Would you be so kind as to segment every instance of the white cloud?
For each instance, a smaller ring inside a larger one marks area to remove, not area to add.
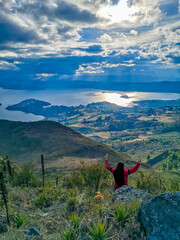
[[[0,69],[3,70],[18,70],[17,66],[14,64],[14,63],[2,60],[0,60]]]
[[[63,0],[59,1],[55,0],[50,1],[46,0],[21,0],[17,1],[13,0],[0,1],[0,19],[8,26],[10,40],[6,39],[1,45],[0,57],[4,59],[7,64],[4,63],[4,69],[8,69],[8,64],[13,68],[9,60],[21,58],[36,58],[74,56],[87,56],[100,55],[104,57],[114,54],[114,58],[123,55],[138,53],[137,59],[145,58],[149,59],[153,56],[157,58],[156,61],[160,63],[173,65],[171,58],[167,57],[168,55],[179,56],[179,50],[175,43],[180,42],[180,37],[179,22],[176,17],[170,19],[168,24],[168,16],[163,15],[160,9],[160,3],[173,2],[170,0],[165,0],[161,1],[157,0],[120,0],[119,3],[113,5],[111,0]],[[104,8],[114,10],[110,13],[116,13],[118,18],[119,11],[127,11],[123,18],[116,21],[112,21],[107,18],[98,18],[99,10]],[[96,44],[102,45],[102,52],[96,53],[80,50]],[[104,71],[112,66],[106,64],[97,69],[97,66],[90,70],[92,72],[99,71]],[[91,28],[92,32],[90,40],[83,31],[87,31]],[[67,15],[63,15],[60,8],[61,4],[67,11]],[[79,20],[73,19],[74,15],[68,14],[74,11]],[[84,71],[88,70],[87,66],[84,66]],[[12,26],[16,29],[12,33]],[[14,61],[14,70],[17,68]],[[122,3],[126,7],[122,9]],[[89,21],[87,21],[86,16],[88,17]],[[97,19],[97,22],[93,22]],[[124,65],[118,65],[119,67]]]
[[[114,64],[105,62],[98,63],[100,62],[94,62],[92,63],[84,64],[80,65],[78,70],[76,70],[76,75],[85,74],[103,73],[108,69],[113,68],[117,68],[121,66],[126,67],[132,67],[136,65],[133,63],[118,63]]]
[[[50,74],[46,73],[42,73],[40,74],[36,74],[36,78],[34,79],[41,79],[43,81],[44,79],[44,81],[49,78],[52,77],[59,75],[57,74]]]
[[[138,34],[139,33],[135,30],[131,30],[130,33],[133,35],[137,36]]]
[[[112,37],[109,35],[105,33],[99,37],[98,40],[103,43],[110,42],[112,42]]]
[[[154,1],[148,0],[129,0],[128,2],[130,7],[134,7],[138,8],[138,11],[134,14],[136,17],[136,22],[138,22],[140,24],[148,25],[154,23],[152,24],[157,24],[157,23],[161,16],[161,11],[159,7],[159,0],[152,0]]]

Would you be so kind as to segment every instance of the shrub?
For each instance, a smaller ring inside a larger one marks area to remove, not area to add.
[[[72,211],[74,211],[76,207],[77,201],[77,199],[73,197],[70,197],[67,201],[67,210]]]
[[[140,177],[137,181],[137,188],[139,188],[143,189],[152,194],[157,194],[165,192],[167,189],[167,185],[164,180],[162,180],[160,176],[154,174],[154,173],[143,175],[145,174],[141,173]]]
[[[180,191],[180,186],[179,182],[175,181],[172,181],[170,187],[170,191],[174,192],[179,191]]]
[[[100,222],[96,223],[93,223],[93,227],[89,226],[88,228],[90,232],[89,235],[90,239],[93,240],[105,240],[107,237],[108,232],[107,230],[107,226],[104,224]]]
[[[89,191],[92,193],[97,192],[100,187],[101,189],[106,186],[105,181],[107,178],[108,177],[107,170],[104,164],[98,163],[94,163],[94,164],[87,166],[86,167],[83,163],[79,168],[79,170],[82,175],[84,182],[85,186],[88,187]]]
[[[35,187],[40,186],[40,182],[41,182],[39,178],[34,174],[34,167],[32,163],[25,163],[27,164],[23,164],[15,173],[14,176],[13,185],[16,186],[29,187],[27,186]]]
[[[78,187],[78,189],[82,190],[83,184],[83,178],[81,174],[79,172],[75,171],[70,175],[70,176],[66,178],[65,183],[66,186],[71,188]]]

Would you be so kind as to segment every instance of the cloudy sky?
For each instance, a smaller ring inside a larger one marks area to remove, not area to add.
[[[61,0],[0,0],[0,87],[4,88],[21,89],[36,89],[46,87],[59,87],[66,82],[77,82],[85,81],[89,83],[93,81],[102,82],[137,82],[160,81],[176,81],[180,79],[180,0]]]

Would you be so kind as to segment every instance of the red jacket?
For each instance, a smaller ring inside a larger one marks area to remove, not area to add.
[[[124,169],[124,185],[128,185],[128,177],[129,173],[128,175],[128,170]],[[130,173],[131,174],[137,171],[140,165],[140,163],[137,163],[134,167],[129,169]],[[116,168],[112,168],[109,164],[107,158],[105,161],[105,165],[107,166],[108,170],[109,170],[113,173],[115,169]],[[116,182],[114,183],[115,189],[119,188],[119,187]]]

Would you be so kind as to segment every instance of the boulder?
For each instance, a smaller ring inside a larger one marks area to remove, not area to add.
[[[145,190],[137,189],[136,189],[132,186],[128,186],[124,185],[116,190],[113,195],[112,200],[113,202],[121,204],[122,203],[129,203],[133,201],[143,201],[151,198],[151,194],[147,193]]]
[[[180,240],[180,192],[174,192],[176,193],[172,194],[169,192],[162,194],[152,199],[145,201],[141,206],[141,220],[146,231],[148,238],[148,240]]]
[[[37,227],[33,226],[31,226],[28,231],[27,233],[26,240],[32,240],[30,239],[36,240],[40,240],[41,239],[39,229],[38,231]]]

